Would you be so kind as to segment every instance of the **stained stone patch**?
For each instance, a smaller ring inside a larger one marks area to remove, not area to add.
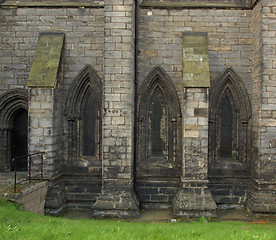
[[[183,79],[184,87],[210,87],[210,81],[209,62],[207,40],[207,33],[196,33],[184,32],[183,35]]]
[[[28,84],[27,82],[28,87],[55,87],[57,80],[57,75],[60,63],[64,39],[65,35],[62,33],[41,33],[39,39],[29,77]]]

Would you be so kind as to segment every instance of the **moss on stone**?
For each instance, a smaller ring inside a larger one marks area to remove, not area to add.
[[[196,34],[188,33],[184,33],[183,36],[183,77],[184,87],[210,87],[209,59],[208,54],[207,35],[204,33],[194,33]]]
[[[60,62],[64,39],[64,34],[60,33],[51,33],[47,34],[41,34],[39,39],[31,69],[30,75],[28,81],[28,87],[52,87],[52,88],[56,86],[57,76],[58,71]]]

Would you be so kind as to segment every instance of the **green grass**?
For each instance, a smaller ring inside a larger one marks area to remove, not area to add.
[[[185,239],[191,240],[196,239],[205,239],[203,240],[216,239],[222,240],[231,239],[260,239],[262,240],[267,239],[276,240],[276,226],[271,224],[254,224],[242,222],[208,222],[200,221],[196,222],[156,223],[149,223],[127,222],[111,220],[72,220],[54,217],[37,215],[33,213],[22,211],[18,205],[6,202],[4,199],[0,198],[0,239],[17,240],[15,239],[34,240],[45,240],[74,239],[78,240],[95,239],[99,240],[103,239],[136,240],[142,239],[159,240],[166,239],[170,240]]]

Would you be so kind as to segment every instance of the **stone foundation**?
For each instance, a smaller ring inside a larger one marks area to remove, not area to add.
[[[103,190],[99,197],[97,198],[96,202],[93,207],[94,211],[94,216],[97,217],[104,217],[121,218],[125,218],[134,217],[138,215],[139,215],[139,202],[138,198],[136,194],[133,190],[121,190],[123,191],[115,190]]]
[[[247,199],[245,204],[248,209],[254,213],[276,213],[276,196],[275,185],[262,185],[260,186],[256,184],[252,184],[251,188],[249,190]]]
[[[216,212],[217,207],[212,197],[210,192],[207,187],[207,181],[190,181],[185,183],[184,183],[182,188],[178,190],[175,197],[173,201],[173,213],[175,217],[216,217]]]

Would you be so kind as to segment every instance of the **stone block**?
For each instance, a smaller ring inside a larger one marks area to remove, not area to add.
[[[206,117],[207,119],[208,115],[208,110],[205,108],[195,108],[194,111],[194,116],[197,117]]]
[[[216,215],[215,211],[217,207],[213,199],[209,190],[203,187],[201,189],[183,188],[179,189],[175,196],[174,200],[173,201],[173,212],[175,217],[215,217]],[[200,191],[195,191],[198,190]]]
[[[130,217],[137,216],[139,213],[139,201],[136,195],[133,191],[125,190],[120,191],[104,190],[101,194],[97,199],[93,207],[94,211],[94,216],[97,217]]]
[[[200,135],[200,131],[198,130],[185,130],[184,136],[186,137],[184,138],[198,138]]]

